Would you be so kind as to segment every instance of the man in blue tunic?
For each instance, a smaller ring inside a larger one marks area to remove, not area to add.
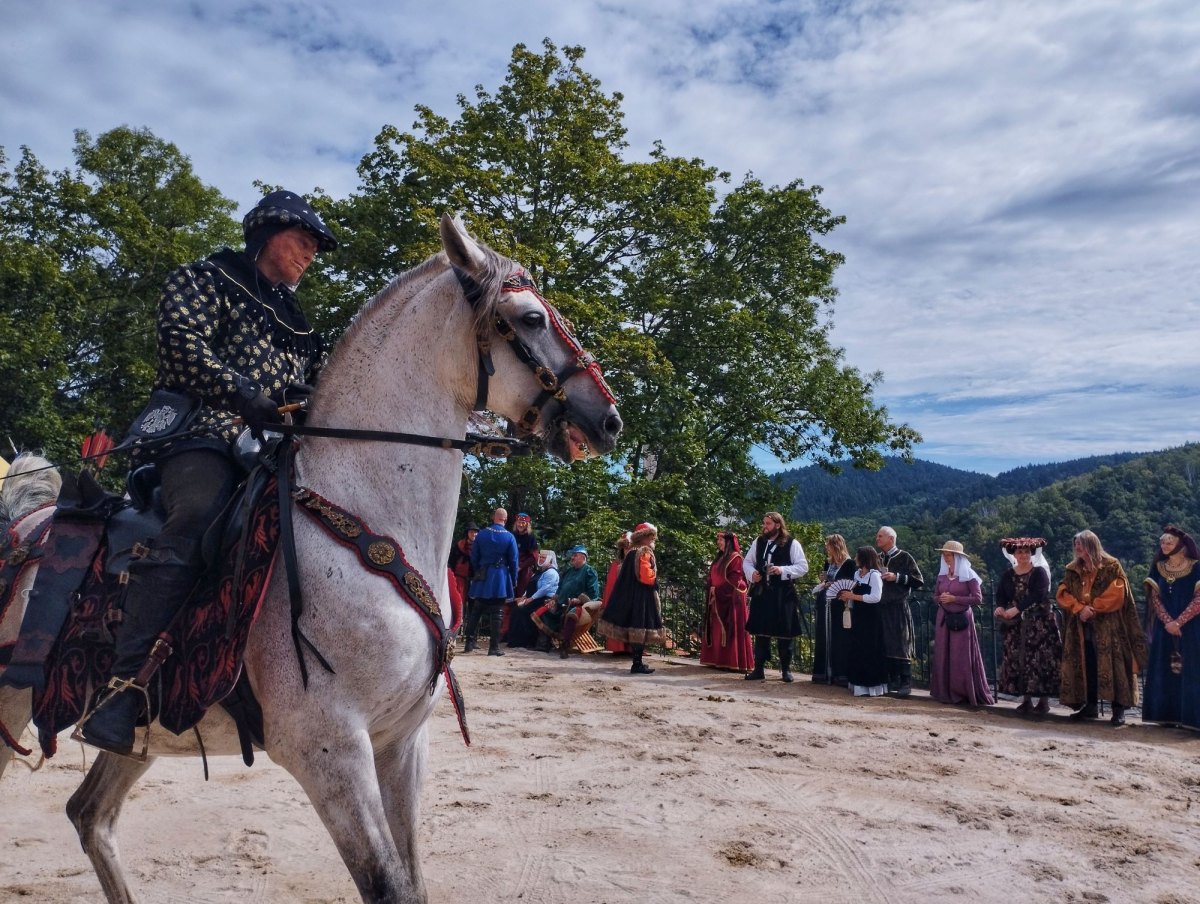
[[[507,510],[498,507],[493,514],[492,524],[478,533],[471,549],[472,578],[468,592],[475,603],[466,627],[464,653],[475,650],[477,633],[484,610],[488,612],[490,623],[488,656],[504,656],[499,647],[501,622],[506,601],[513,599],[518,576],[518,550],[515,538],[506,528]]]

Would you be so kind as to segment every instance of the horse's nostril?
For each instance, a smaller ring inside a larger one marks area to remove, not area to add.
[[[603,425],[606,433],[613,436],[617,435],[623,427],[623,422],[619,415],[613,414],[606,418]]]

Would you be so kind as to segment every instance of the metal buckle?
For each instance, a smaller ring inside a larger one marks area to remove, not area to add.
[[[540,410],[536,407],[531,407],[522,416],[518,422],[518,426],[527,431],[532,432],[540,416]]]

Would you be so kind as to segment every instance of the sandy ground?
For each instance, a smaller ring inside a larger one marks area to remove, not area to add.
[[[1179,904],[1200,900],[1200,739],[1190,733],[1136,724],[1115,732],[1106,722],[1081,727],[1066,721],[1063,708],[1037,723],[1014,716],[1009,702],[980,712],[940,705],[925,698],[854,700],[841,689],[772,680],[758,685],[686,662],[655,660],[656,675],[631,677],[627,662],[602,654],[561,661],[555,656],[512,650],[506,657],[460,656],[455,665],[466,694],[475,746],[464,748],[444,699],[434,720],[422,820],[423,863],[432,902],[493,901],[553,904],[688,902],[797,902],[1062,901]],[[212,779],[206,785],[197,760],[160,760],[134,790],[122,816],[124,862],[148,904],[187,902],[356,902],[359,898],[322,827],[291,777],[261,757],[251,770],[227,756],[210,760]],[[100,890],[62,809],[80,777],[81,749],[64,738],[62,752],[36,775],[14,763],[0,783],[0,902],[95,902]]]

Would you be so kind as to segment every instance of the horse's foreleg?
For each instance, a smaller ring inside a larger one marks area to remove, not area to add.
[[[376,773],[371,742],[366,730],[338,735],[335,730],[314,741],[311,737],[304,749],[286,745],[272,752],[272,756],[294,776],[304,789],[334,842],[364,901],[373,904],[426,904],[424,885],[413,883],[411,871],[393,842]]]
[[[16,690],[10,687],[0,688],[0,723],[6,732],[10,734],[13,741],[19,741],[21,735],[31,719],[32,693],[29,689]],[[14,752],[4,741],[0,740],[0,777],[2,777],[12,758]]]
[[[375,752],[375,765],[385,810],[393,841],[409,871],[411,884],[422,894],[419,900],[424,900],[424,886],[416,842],[416,833],[420,799],[427,757],[427,731],[424,723],[421,728],[403,740],[386,745]]]
[[[77,831],[83,849],[91,861],[109,904],[135,904],[135,898],[124,877],[115,835],[115,826],[127,793],[148,768],[153,759],[143,763],[103,751],[89,770],[83,782],[68,801],[67,813]]]

